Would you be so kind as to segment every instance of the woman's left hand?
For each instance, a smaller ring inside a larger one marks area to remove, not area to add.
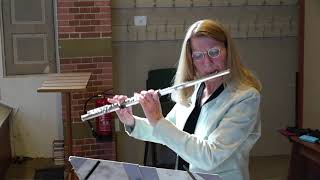
[[[145,91],[141,91],[140,94],[136,94],[137,97],[138,95],[139,102],[141,105],[145,115],[148,120],[152,126],[155,126],[157,122],[163,118],[161,106],[158,93],[157,92],[157,91],[150,89],[152,90]]]

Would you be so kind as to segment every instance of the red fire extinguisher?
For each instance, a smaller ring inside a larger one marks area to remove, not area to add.
[[[111,113],[107,113],[105,114],[100,116],[95,119],[95,122],[96,126],[94,130],[94,128],[90,120],[86,121],[90,127],[92,134],[98,141],[105,141],[112,140],[112,124],[113,116]],[[111,103],[108,102],[107,97],[111,96],[113,94],[107,93],[105,93],[113,89],[109,89],[101,94],[90,97],[85,103],[84,106],[84,114],[85,112],[86,114],[88,102],[94,99],[95,99],[95,105],[96,107],[100,107]]]
[[[111,136],[112,134],[112,121],[113,117],[111,113],[107,113],[105,114],[100,116],[96,118],[96,134],[99,136]],[[106,97],[104,97],[99,99],[98,99],[95,101],[96,105],[96,107],[100,107],[112,103],[109,103]]]

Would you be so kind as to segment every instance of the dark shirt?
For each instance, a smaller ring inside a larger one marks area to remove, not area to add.
[[[183,129],[183,131],[187,132],[190,134],[194,134],[195,128],[202,108],[201,101],[205,87],[205,83],[202,83],[199,88],[196,98],[195,106],[193,110],[189,116],[187,120]],[[183,167],[184,164],[188,169],[189,167],[189,163],[185,161],[179,156],[177,156],[176,167],[180,170],[185,170]],[[224,89],[224,88],[223,84],[219,86],[219,87],[206,101],[203,105],[209,102],[217,97]]]

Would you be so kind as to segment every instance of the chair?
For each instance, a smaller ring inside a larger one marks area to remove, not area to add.
[[[175,74],[176,70],[175,68],[168,68],[164,69],[158,69],[152,70],[148,72],[148,78],[146,82],[147,89],[155,89],[155,90],[164,88],[169,87],[173,84],[173,78]],[[152,157],[151,166],[162,168],[174,168],[174,164],[172,165],[165,163],[159,164],[157,158],[157,149],[161,149],[166,153],[172,154],[175,153],[168,148],[162,145],[150,142],[146,142],[145,148],[144,159],[144,164],[146,167],[147,163],[149,149],[150,147],[151,157]],[[170,98],[170,94],[160,97],[161,106],[163,115],[166,116],[175,104]]]

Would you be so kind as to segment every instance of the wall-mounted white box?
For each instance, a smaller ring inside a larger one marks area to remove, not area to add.
[[[137,26],[146,26],[147,22],[147,16],[134,16],[134,25]]]

